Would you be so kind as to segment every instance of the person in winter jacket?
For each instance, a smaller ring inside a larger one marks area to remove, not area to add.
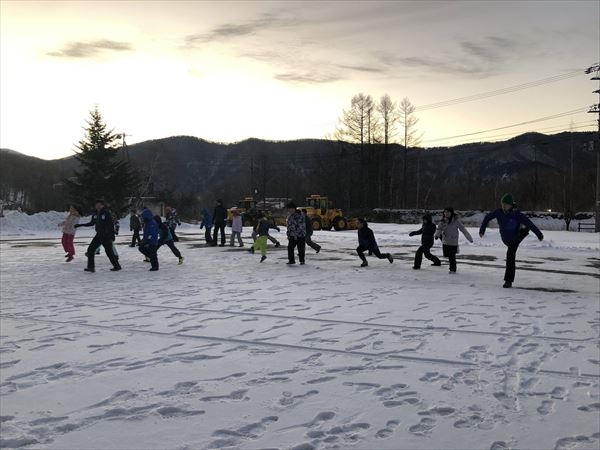
[[[136,210],[132,209],[130,212],[130,231],[133,233],[130,247],[134,247],[141,243],[140,233],[142,226],[140,218],[137,214]]]
[[[307,236],[306,234],[306,245],[307,245],[316,251],[317,254],[321,251],[321,246],[313,241],[312,240],[313,231],[313,227],[311,219],[308,215],[306,209],[302,209],[302,214],[305,220]]]
[[[419,230],[410,232],[409,236],[421,235],[421,245],[417,250],[414,261],[413,269],[417,270],[420,269],[423,255],[433,263],[432,266],[440,266],[441,264],[440,260],[436,256],[432,255],[430,251],[434,243],[434,235],[436,231],[436,225],[432,222],[432,217],[428,212],[422,216],[422,226]]]
[[[358,237],[359,245],[356,250],[362,262],[361,267],[369,266],[367,260],[364,254],[364,251],[370,251],[379,259],[388,259],[389,263],[393,263],[393,256],[389,253],[382,254],[379,249],[372,230],[368,226],[366,219],[359,218],[357,223],[358,229]]]
[[[251,235],[253,242],[255,242],[258,236],[257,230],[258,220],[259,222],[258,215],[253,221],[253,230]],[[280,247],[280,242],[274,237],[269,234],[267,234],[267,240],[273,243],[276,248]],[[278,232],[280,232],[280,228],[276,225],[273,219],[265,215],[265,218],[269,221],[270,221],[273,226],[271,228],[275,229]]]
[[[155,215],[154,218],[157,224],[159,231],[159,238],[158,242],[157,251],[163,245],[167,245],[175,256],[178,258],[178,265],[182,265],[184,260],[184,259],[180,252],[175,245],[170,229],[165,222],[162,222],[161,216]]]
[[[159,228],[150,209],[144,208],[141,214],[143,222],[143,236],[142,241],[138,249],[146,258],[150,260],[151,266],[150,271],[159,271],[159,265],[157,257],[157,252],[159,240]]]
[[[471,236],[459,219],[452,207],[447,207],[443,212],[443,220],[439,223],[438,228],[434,235],[435,239],[441,239],[443,246],[443,256],[449,259],[449,274],[455,274],[457,269],[456,264],[456,256],[459,250],[458,239],[459,241],[459,236],[458,231],[460,230],[469,242],[474,242]]]
[[[165,207],[165,221],[171,232],[174,241],[176,242],[180,241],[175,232],[176,227],[181,224],[181,223],[178,217],[176,209],[169,206]]]
[[[273,228],[278,229],[278,227],[262,213],[259,213],[257,217],[258,220],[255,227],[255,231],[257,235],[257,239],[256,240],[251,247],[249,251],[253,254],[255,250],[261,250],[261,263],[266,260],[267,248],[267,241],[268,237],[269,229]]]
[[[214,233],[213,236],[213,245],[217,245],[218,241],[218,236],[219,230],[221,233],[221,241],[220,246],[224,246],[226,241],[225,232],[225,228],[227,216],[227,210],[223,205],[223,201],[220,199],[218,199],[215,206],[213,214]]]
[[[201,212],[202,220],[201,219],[200,229],[205,228],[205,238],[206,244],[212,244],[212,237],[211,232],[213,224],[212,216],[211,215],[206,208],[203,208]]]
[[[287,224],[288,250],[288,264],[291,265],[295,264],[294,250],[297,246],[300,265],[305,265],[306,223],[300,211],[296,207],[294,203],[290,202],[287,206],[288,211]]]
[[[233,217],[231,227],[232,229],[230,241],[230,246],[234,247],[234,243],[236,236],[239,244],[239,248],[244,246],[241,235],[243,228],[242,217],[237,209],[233,209],[232,212]]]
[[[506,260],[506,264],[503,288],[511,288],[514,281],[516,269],[516,253],[520,244],[528,234],[530,229],[541,242],[544,238],[543,233],[523,214],[517,209],[511,194],[505,194],[501,199],[501,207],[487,214],[482,222],[479,233],[480,237],[483,238],[487,225],[491,220],[496,219],[499,227],[500,233],[503,242],[507,247]]]
[[[113,250],[113,242],[115,239],[114,223],[110,212],[106,209],[104,200],[96,200],[95,205],[96,212],[88,223],[75,225],[75,228],[82,226],[95,226],[96,234],[89,245],[86,253],[88,260],[87,266],[84,270],[88,272],[95,272],[95,263],[94,258],[96,249],[101,245],[104,247],[107,257],[113,266],[110,271],[120,271],[121,267]]]
[[[79,222],[81,214],[79,209],[75,205],[70,205],[69,214],[65,220],[57,225],[62,228],[62,233],[63,233],[61,242],[64,250],[66,253],[66,262],[70,262],[74,259],[75,251],[74,245],[73,243],[76,230],[76,226]]]

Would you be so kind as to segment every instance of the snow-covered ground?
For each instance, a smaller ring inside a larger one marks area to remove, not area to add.
[[[369,268],[358,268],[356,232],[316,232],[314,238],[324,249],[317,255],[309,248],[306,266],[286,266],[286,249],[269,247],[268,259],[262,264],[244,248],[204,247],[197,226],[183,226],[179,246],[186,259],[181,267],[167,247],[159,250],[160,272],[149,272],[138,250],[128,247],[128,235],[116,239],[123,271],[112,273],[106,255],[97,256],[96,273],[83,273],[85,249],[93,230],[79,229],[76,239],[77,257],[65,264],[57,224],[65,214],[48,213],[37,225],[10,225],[4,217],[0,223],[0,447],[67,449],[208,449],[212,448],[377,449],[597,449],[600,442],[600,258],[598,234],[546,231],[543,243],[529,236],[519,250],[515,289],[501,288],[505,250],[494,228],[481,240],[473,227],[474,245],[462,240],[457,275],[448,275],[446,266],[410,270],[419,239],[407,237],[414,225],[372,224],[381,248],[394,254],[394,264],[371,258]],[[245,228],[244,239],[248,246],[250,230]],[[284,232],[273,234],[284,242]],[[442,253],[437,242],[433,253]]]

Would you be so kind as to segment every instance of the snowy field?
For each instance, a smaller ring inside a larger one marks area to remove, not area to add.
[[[414,225],[376,224],[372,226],[382,250],[393,252],[395,263],[369,258],[369,268],[358,268],[356,231],[315,233],[314,240],[324,247],[318,255],[308,248],[306,266],[286,266],[286,249],[269,247],[268,259],[262,264],[244,248],[202,246],[198,227],[182,226],[179,247],[186,260],[181,267],[167,247],[159,250],[160,272],[149,272],[138,250],[128,247],[128,235],[116,238],[123,270],[114,274],[104,253],[96,258],[96,274],[85,273],[84,251],[93,232],[80,228],[75,240],[77,252],[74,262],[65,263],[56,224],[65,214],[48,215],[37,225],[17,226],[2,218],[0,281],[0,447],[67,449],[409,449],[598,449],[600,442],[600,258],[598,234],[544,230],[546,241],[528,237],[518,252],[515,289],[501,288],[505,251],[496,229],[489,229],[483,240],[470,228],[476,244],[470,245],[462,237],[457,276],[448,274],[447,265],[411,270],[412,260],[420,239],[407,237]],[[250,239],[248,227],[243,234],[247,247]],[[273,234],[284,243],[284,232]],[[433,253],[442,254],[437,242]]]

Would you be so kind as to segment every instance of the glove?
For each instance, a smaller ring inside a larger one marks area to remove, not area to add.
[[[409,236],[411,236],[411,237],[415,235],[415,232],[411,232],[410,231]]]
[[[436,240],[440,239],[440,236],[435,236],[434,240],[435,239]]]
[[[75,227],[73,228],[77,228],[81,226],[81,224],[77,224],[73,226]]]
[[[280,232],[280,228],[279,227],[275,227],[276,231],[279,232]]]

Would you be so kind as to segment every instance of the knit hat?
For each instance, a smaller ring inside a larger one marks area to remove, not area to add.
[[[510,205],[514,205],[514,203],[513,196],[509,193],[507,193],[503,195],[501,199],[501,203]]]

